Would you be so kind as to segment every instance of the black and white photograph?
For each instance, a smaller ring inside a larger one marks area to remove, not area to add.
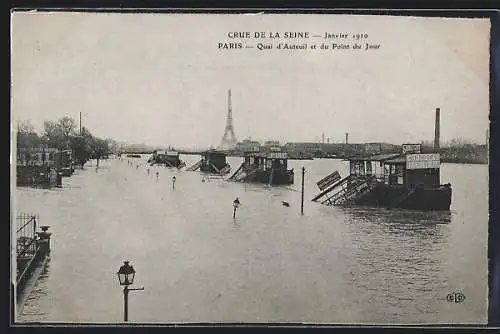
[[[48,11],[11,12],[11,278],[14,287],[13,310],[16,324],[288,324],[413,325],[487,324],[488,318],[488,262],[490,95],[490,20],[485,18],[402,15],[283,13],[223,13]]]

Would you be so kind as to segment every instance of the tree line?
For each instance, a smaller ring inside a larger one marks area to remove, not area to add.
[[[117,143],[110,139],[103,139],[95,136],[85,127],[78,129],[76,121],[73,118],[65,116],[56,121],[45,121],[43,125],[43,131],[38,134],[32,124],[28,121],[19,122],[17,130],[17,149],[30,148],[40,148],[44,147],[55,148],[61,150],[72,150],[75,164],[82,166],[91,159],[101,159],[105,158],[110,154],[116,152],[117,147]]]

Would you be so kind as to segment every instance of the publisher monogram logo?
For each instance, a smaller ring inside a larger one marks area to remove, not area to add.
[[[450,302],[458,303],[462,303],[464,302],[466,298],[464,294],[460,292],[452,292],[454,293],[449,293],[446,298],[447,301]]]

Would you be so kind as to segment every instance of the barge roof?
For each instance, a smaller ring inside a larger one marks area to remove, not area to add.
[[[386,154],[366,155],[364,155],[349,157],[348,160],[353,161],[386,161],[399,158],[402,155],[399,153],[386,153]],[[402,158],[404,159],[404,155]]]
[[[399,156],[394,158],[385,160],[386,163],[393,164],[405,164],[406,162],[406,157],[404,156]]]

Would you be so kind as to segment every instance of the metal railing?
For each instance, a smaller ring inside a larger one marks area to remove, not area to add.
[[[36,214],[27,213],[17,214],[16,224],[17,222],[16,235],[16,254],[18,259],[23,258],[29,258],[33,257],[36,252],[36,240],[37,236],[36,232],[37,226],[37,221],[39,220],[39,216]]]

